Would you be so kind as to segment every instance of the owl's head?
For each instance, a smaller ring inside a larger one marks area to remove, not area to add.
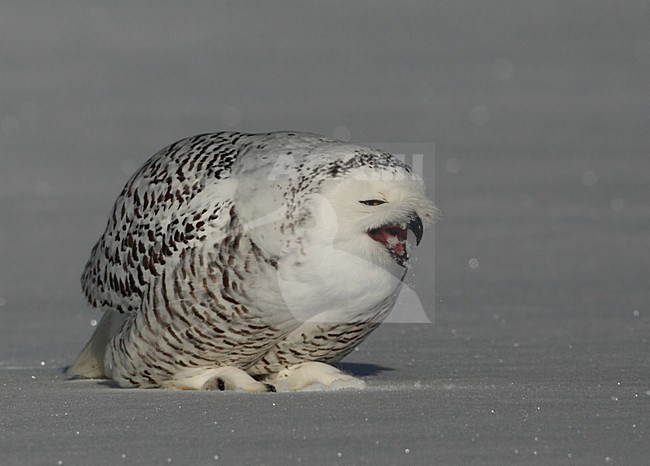
[[[411,168],[390,154],[367,147],[328,139],[321,136],[303,133],[276,133],[260,151],[252,150],[233,167],[233,173],[249,181],[238,186],[236,202],[241,219],[257,245],[271,255],[282,257],[297,255],[308,255],[315,261],[335,261],[339,250],[400,274],[407,264],[412,242],[419,243],[422,238],[425,226],[435,221],[438,211],[426,196],[422,179]],[[409,241],[409,230],[414,241]]]
[[[323,184],[320,194],[322,198],[315,210],[319,214],[318,221],[320,233],[332,235],[334,247],[347,251],[386,268],[405,267],[409,259],[413,242],[418,246],[423,237],[425,226],[436,221],[438,211],[425,194],[423,181],[405,165],[395,159],[388,159],[393,163],[389,166],[372,164],[362,165],[349,170],[343,176],[335,177]]]

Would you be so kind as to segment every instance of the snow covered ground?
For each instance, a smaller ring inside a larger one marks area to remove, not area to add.
[[[531,2],[440,2],[428,5],[369,2],[285,3],[251,6],[196,1],[114,6],[90,2],[3,3],[0,8],[0,452],[0,464],[439,464],[646,464],[650,455],[650,233],[650,137],[650,36],[647,29],[650,6],[644,1]],[[432,323],[383,325],[341,367],[367,381],[369,389],[359,392],[251,394],[121,390],[95,381],[66,381],[61,372],[86,341],[99,314],[86,308],[78,282],[82,267],[107,218],[113,200],[132,171],[159,148],[185,135],[223,129],[262,131],[285,129],[307,130],[369,143],[413,142],[436,148],[424,158],[424,174],[446,216],[422,243],[410,282]]]

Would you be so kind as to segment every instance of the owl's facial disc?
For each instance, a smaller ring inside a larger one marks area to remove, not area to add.
[[[416,244],[419,245],[423,235],[423,222],[417,214],[412,214],[407,224],[386,224],[368,231],[368,235],[374,240],[385,245],[385,246],[395,261],[402,266],[408,261],[407,234],[407,229],[409,229],[416,235]]]

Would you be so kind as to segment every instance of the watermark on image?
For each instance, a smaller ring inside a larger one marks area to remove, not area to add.
[[[435,229],[430,224],[426,236],[426,244],[414,252],[411,258],[410,273],[427,274],[425,278],[419,281],[432,285],[430,296],[423,302],[410,280],[414,277],[406,276],[395,306],[384,322],[391,323],[433,323],[435,319]],[[394,142],[392,143],[369,143],[365,145],[379,149],[389,153],[412,168],[413,172],[424,181],[428,198],[435,202],[435,176],[436,144],[431,142],[420,143],[404,142]]]

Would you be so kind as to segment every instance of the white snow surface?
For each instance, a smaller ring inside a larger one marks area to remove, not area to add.
[[[0,62],[0,465],[172,464],[645,464],[650,456],[650,287],[648,122],[650,118],[650,39],[647,1],[467,2],[412,3],[340,2],[249,5],[191,1],[148,4],[5,2],[0,8],[3,47]],[[78,284],[81,270],[106,221],[112,203],[130,174],[155,151],[182,137],[202,132],[233,129],[251,132],[292,129],[347,136],[367,144],[415,142],[436,150],[424,156],[424,177],[444,215],[434,231],[427,230],[408,281],[426,317],[396,319],[380,328],[339,366],[366,383],[365,390],[261,394],[120,389],[101,381],[69,381],[61,374],[87,340],[100,313],[86,307]]]

